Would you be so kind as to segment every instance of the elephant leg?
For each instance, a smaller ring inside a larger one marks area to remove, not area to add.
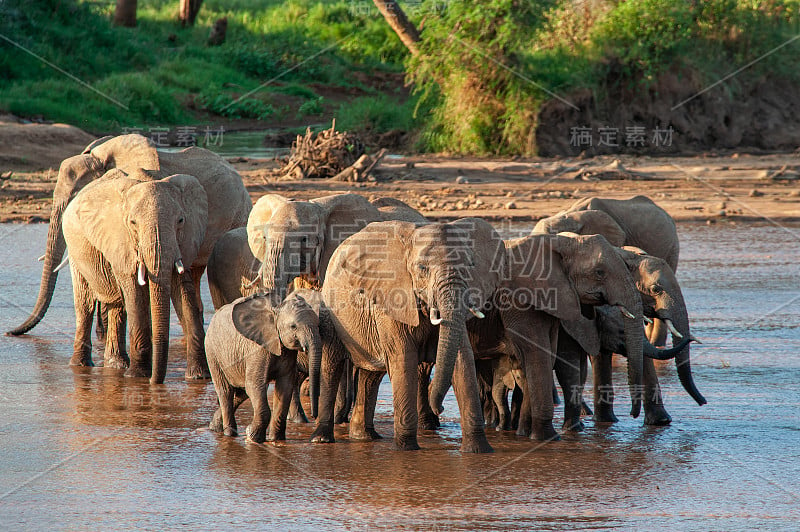
[[[350,393],[348,381],[349,366],[349,362],[346,362],[345,370],[344,370],[338,386],[334,413],[334,424],[342,424],[348,422],[350,407],[350,402],[349,395]]]
[[[95,297],[86,280],[75,268],[71,266],[74,305],[76,320],[76,329],[73,348],[73,354],[70,361],[70,365],[81,366],[94,366],[91,355],[92,351],[91,337],[95,305]]]
[[[215,411],[209,424],[209,429],[215,432],[223,432],[228,436],[237,436],[237,428],[235,418],[235,412],[244,401],[248,398],[246,393],[243,389],[237,388],[232,388],[233,398],[228,418],[230,425],[225,425],[222,413],[222,408],[220,407]],[[218,389],[217,391],[220,402],[222,402]],[[215,379],[215,390],[216,388],[216,382],[220,381]],[[227,426],[230,430],[226,429]]]
[[[418,427],[422,430],[435,430],[439,428],[441,424],[438,416],[433,411],[430,405],[428,392],[429,392],[430,377],[433,364],[428,362],[424,362],[417,365],[418,379],[418,391],[417,395],[418,413]]]
[[[523,399],[519,411],[519,416],[516,434],[520,436],[529,437],[532,432],[532,418],[530,397],[530,393],[528,388],[527,381],[524,381],[522,389],[522,397]]]
[[[503,381],[503,377],[500,372],[498,367],[493,373],[493,380],[491,388],[491,397],[498,413],[498,418],[496,426],[496,431],[509,430],[511,423],[511,415],[507,401],[508,389]]]
[[[194,283],[192,276],[175,272],[173,276],[173,287],[177,285],[180,304],[183,319],[182,323],[187,347],[187,365],[185,376],[186,380],[201,379],[210,379],[210,374],[206,358],[204,347],[205,332],[203,326],[202,312],[198,306]],[[173,288],[173,301],[176,308],[180,305],[175,301],[176,295]]]
[[[246,434],[248,439],[256,443],[262,443],[266,440],[267,430],[270,424],[271,413],[267,396],[267,388],[268,384],[267,377],[269,370],[270,362],[267,360],[266,367],[254,360],[255,363],[248,363],[246,371],[245,382],[245,390],[251,401],[253,409],[253,418],[252,422],[246,429]],[[268,359],[274,355],[267,355]]]
[[[494,366],[496,360],[479,360],[475,361],[478,384],[480,395],[480,400],[483,409],[484,423],[486,428],[498,427],[499,421],[499,412],[495,405],[493,395],[493,383],[495,372]]]
[[[152,352],[151,329],[149,306],[149,292],[147,287],[140,286],[131,279],[124,278],[119,282],[124,296],[128,324],[130,365],[124,376],[131,377],[150,377],[152,370]]]
[[[121,305],[112,305],[104,304],[100,307],[106,314],[106,339],[104,357],[104,368],[126,369],[130,363],[125,349],[126,339],[126,317],[124,309]]]
[[[510,430],[516,430],[519,426],[521,409],[524,399],[523,388],[517,385],[512,391],[510,413]]]
[[[394,412],[394,448],[398,450],[416,450],[420,448],[417,441],[418,419],[417,404],[416,404],[418,389],[418,356],[416,346],[407,346],[394,349],[387,354],[389,372],[392,388]]]
[[[277,363],[281,369],[278,373],[275,383],[275,388],[273,396],[273,410],[274,410],[270,427],[269,441],[282,441],[286,439],[286,432],[287,416],[294,392],[298,390],[296,383],[297,371],[296,364],[287,359]],[[285,354],[282,358],[291,356]]]
[[[489,443],[485,431],[485,426],[480,398],[473,352],[466,340],[465,345],[459,350],[454,369],[452,384],[459,407],[462,431],[462,437],[461,452],[482,453],[490,453],[494,451]]]
[[[373,441],[383,438],[374,428],[374,416],[380,384],[385,374],[384,372],[373,372],[360,369],[358,373],[358,389],[356,395],[356,399],[351,419],[349,430],[349,435],[352,440]]]
[[[194,289],[193,293],[196,301],[196,305],[199,310],[200,316],[203,316],[204,308],[201,295],[201,279],[205,270],[205,265],[200,266],[194,266],[190,268],[190,272]]]
[[[566,334],[560,334],[558,341],[558,353],[554,369],[564,397],[564,418],[563,429],[578,432],[585,430],[581,419],[581,406],[583,402],[582,394],[581,361],[587,355],[576,341]]]
[[[613,423],[619,421],[613,411],[614,393],[612,381],[612,354],[602,350],[599,355],[592,355],[594,399],[594,413],[593,418],[595,422],[608,422]]]
[[[645,358],[643,366],[644,371],[643,375],[645,395],[644,400],[645,418],[644,422],[646,425],[663,426],[670,424],[672,419],[664,407],[660,387],[653,360],[649,358]]]
[[[557,346],[558,323],[554,320],[546,320],[542,319],[540,323],[529,323],[530,327],[521,338],[525,338],[525,345],[518,345],[520,352],[525,352],[524,360],[527,385],[528,389],[526,394],[531,410],[531,438],[540,441],[557,441],[561,439],[553,426],[554,405],[552,395],[554,358]]]
[[[586,382],[588,375],[588,362],[589,356],[587,352],[585,356],[581,357],[580,364],[580,380],[581,390],[584,391]],[[592,416],[593,412],[586,402],[585,397],[581,403],[581,409],[580,416]]]
[[[323,357],[321,368],[319,407],[315,430],[311,436],[311,441],[317,443],[331,443],[335,441],[333,429],[335,399],[344,366],[344,359],[337,359],[331,356],[331,349],[325,344],[323,350]]]
[[[108,327],[108,313],[106,305],[98,301],[96,304],[96,317],[95,334],[98,342],[105,344]]]
[[[291,399],[289,410],[287,414],[289,421],[299,424],[308,423],[309,421],[304,411],[300,396],[300,389],[302,382],[306,379],[306,374],[300,371],[297,371],[294,377],[294,387]]]

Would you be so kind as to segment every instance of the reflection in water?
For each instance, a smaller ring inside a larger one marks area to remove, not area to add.
[[[308,444],[312,426],[290,424],[287,443],[258,445],[212,433],[206,428],[217,401],[211,384],[183,381],[184,349],[174,317],[168,377],[163,386],[125,378],[112,369],[68,367],[74,329],[68,271],[61,276],[50,312],[30,337],[0,339],[0,405],[6,414],[0,423],[0,526],[79,529],[248,527],[290,529],[416,529],[429,530],[637,528],[749,530],[758,527],[793,529],[800,517],[796,478],[800,473],[800,359],[800,316],[796,305],[780,306],[797,296],[798,256],[782,231],[769,227],[681,226],[682,260],[679,274],[694,321],[694,331],[705,343],[693,349],[693,370],[709,404],[699,408],[681,389],[671,364],[659,366],[665,402],[675,421],[670,427],[644,428],[641,421],[625,417],[616,425],[596,425],[588,419],[585,433],[566,435],[562,442],[540,445],[509,433],[490,433],[494,455],[460,455],[458,413],[452,394],[447,397],[443,429],[420,435],[421,452],[392,452],[391,390],[387,380],[381,389],[376,428],[386,439],[372,443],[350,442],[345,425],[336,429],[336,445]],[[38,288],[38,257],[47,226],[16,226],[10,238],[18,253],[2,257],[0,303],[4,330],[25,318]],[[623,366],[614,371],[620,406],[627,402]],[[238,412],[241,427],[250,422],[248,406]]]

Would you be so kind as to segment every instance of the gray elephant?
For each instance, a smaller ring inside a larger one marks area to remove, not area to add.
[[[505,254],[502,239],[486,221],[478,219],[464,219],[451,223],[420,226],[406,222],[380,222],[371,224],[345,241],[333,254],[322,289],[323,297],[330,310],[337,334],[359,371],[359,380],[351,430],[366,437],[377,437],[372,424],[377,391],[382,376],[388,371],[392,384],[394,404],[395,447],[404,450],[418,449],[417,369],[420,362],[435,362],[436,370],[430,387],[429,400],[436,414],[441,412],[443,399],[452,382],[461,414],[462,439],[461,450],[467,452],[492,452],[484,431],[473,353],[467,338],[465,323],[468,315],[482,316],[480,309],[499,285],[503,273]],[[319,414],[312,442],[333,442],[333,403],[343,360],[323,357]]]
[[[519,433],[544,442],[560,439],[552,424],[554,411],[553,388],[553,374],[559,338],[559,324],[561,320],[578,320],[583,312],[590,312],[593,306],[608,304],[619,307],[618,311],[626,315],[624,337],[630,353],[628,367],[633,402],[631,412],[634,417],[638,416],[641,402],[637,392],[642,380],[642,304],[627,266],[606,239],[599,235],[587,236],[561,234],[557,235],[535,235],[506,241],[507,257],[507,276],[486,313],[486,320],[473,320],[467,325],[476,358],[513,357],[521,370],[524,398]]]
[[[163,383],[166,372],[169,341],[170,297],[180,309],[187,347],[187,379],[208,375],[203,346],[203,324],[193,281],[184,265],[194,263],[203,243],[207,227],[208,207],[205,191],[196,178],[184,174],[153,181],[148,175],[129,176],[120,170],[112,170],[107,175],[83,188],[65,210],[63,217],[63,235],[69,249],[76,317],[75,345],[71,365],[91,365],[91,326],[96,300],[108,306],[109,323],[105,361],[106,366],[122,368],[128,365],[124,347],[126,314],[129,322],[131,342],[130,365],[126,375],[137,377],[150,377],[152,383]]]
[[[254,206],[247,223],[247,233],[252,256],[261,261],[261,289],[268,291],[277,299],[283,298],[295,278],[304,278],[311,286],[320,286],[324,279],[331,256],[340,243],[372,222],[396,219],[417,223],[428,222],[418,212],[398,200],[382,199],[378,206],[372,204],[365,198],[356,194],[338,194],[306,201],[291,201],[277,194],[269,194],[260,198]],[[238,260],[237,264],[246,265],[246,261]]]
[[[680,362],[682,356],[686,353],[690,340],[694,340],[689,327],[687,310],[679,284],[673,271],[665,260],[646,254],[639,248],[625,247],[617,251],[627,265],[634,279],[641,298],[645,317],[662,320],[675,330],[673,350],[680,345],[675,357],[679,379],[687,393],[701,405],[707,402],[695,385],[689,364]],[[562,322],[565,334],[560,337],[564,345],[559,345],[559,360],[567,361],[561,369],[567,373],[560,378],[574,386],[582,386],[583,376],[580,382],[574,372],[576,365],[581,364],[585,375],[585,360],[587,352],[592,358],[594,383],[594,420],[602,422],[614,422],[618,420],[613,412],[613,389],[611,383],[611,352],[604,348],[602,338],[598,333],[598,325],[588,319]],[[664,358],[655,356],[644,359],[644,393],[645,425],[666,425],[672,421],[664,407],[659,383],[652,360]],[[565,401],[565,416],[579,426],[578,411],[581,405]],[[571,412],[567,417],[566,409]],[[678,330],[686,331],[682,335]]]
[[[24,334],[34,327],[44,316],[51,301],[57,278],[58,265],[62,261],[66,245],[62,231],[62,216],[68,205],[82,188],[114,168],[129,172],[144,170],[155,180],[175,174],[186,174],[194,176],[205,190],[208,200],[208,216],[206,233],[193,262],[184,264],[191,274],[195,287],[195,292],[199,295],[199,285],[206,263],[216,241],[229,230],[246,224],[252,203],[239,174],[221,157],[205,149],[193,147],[176,152],[158,151],[152,141],[140,135],[133,134],[114,137],[105,137],[90,144],[82,154],[64,160],[60,167],[55,189],[41,283],[34,309],[24,323],[7,333],[13,335]]]
[[[266,427],[270,427],[269,440],[285,440],[286,421],[297,372],[298,350],[307,353],[310,365],[318,370],[322,354],[322,338],[320,332],[318,315],[300,295],[292,294],[278,306],[273,305],[268,294],[260,294],[239,299],[218,309],[211,321],[205,343],[209,366],[220,406],[213,416],[210,428],[229,436],[236,436],[235,410],[249,396],[254,410],[253,422],[246,430],[247,438],[259,444],[267,439]],[[270,380],[275,382],[273,407],[275,411],[271,417],[267,396],[267,387]]]

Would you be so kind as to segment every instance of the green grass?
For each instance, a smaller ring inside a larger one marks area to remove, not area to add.
[[[58,0],[3,0],[0,4],[0,32],[109,97],[101,96],[5,41],[0,41],[0,109],[21,115],[71,123],[95,132],[113,132],[127,126],[161,126],[207,122],[209,117],[270,119],[320,113],[322,101],[309,83],[357,88],[362,92],[377,94],[376,89],[354,79],[352,72],[401,71],[405,49],[377,13],[356,13],[345,0],[215,0],[204,2],[194,28],[181,28],[177,22],[177,0],[139,1],[137,28],[118,28],[111,25],[114,3]],[[228,17],[227,41],[220,47],[209,47],[205,43],[211,24],[223,15]],[[241,96],[272,78],[279,78],[240,102],[229,105]],[[290,104],[274,104],[278,94],[289,97]],[[312,58],[317,53],[338,42],[331,50]]]

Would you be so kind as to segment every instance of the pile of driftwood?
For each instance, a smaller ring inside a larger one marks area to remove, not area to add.
[[[278,173],[281,178],[291,180],[314,178],[324,178],[353,182],[366,181],[370,172],[384,155],[385,151],[381,151],[373,159],[366,155],[364,145],[355,134],[335,131],[335,120],[330,128],[314,134],[309,128],[304,135],[298,135],[292,146],[290,153]]]

